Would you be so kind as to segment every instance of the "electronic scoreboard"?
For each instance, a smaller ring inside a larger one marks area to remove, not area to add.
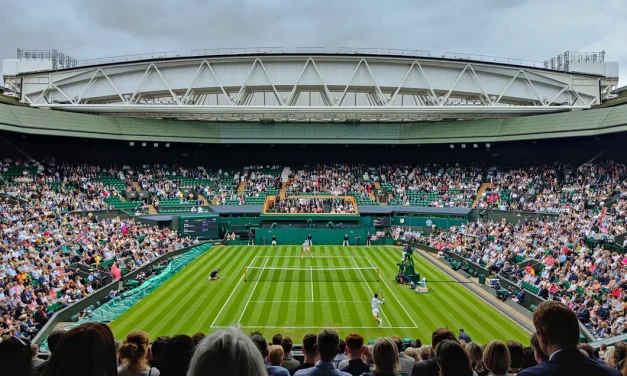
[[[179,225],[181,234],[192,238],[209,239],[214,239],[219,237],[217,221],[218,216],[181,216]]]

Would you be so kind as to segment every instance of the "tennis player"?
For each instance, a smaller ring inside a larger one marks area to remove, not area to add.
[[[382,318],[379,317],[379,306],[384,303],[384,299],[382,295],[380,300],[379,301],[378,294],[375,293],[371,303],[372,307],[372,313],[375,319],[375,320],[379,322],[379,328],[382,328],[383,322]]]
[[[302,247],[303,247],[302,252],[301,258],[304,258],[305,254],[308,253],[310,257],[314,258],[313,257],[310,250],[310,245],[309,240],[305,240]]]
[[[220,269],[219,269],[212,271],[210,274],[210,280],[217,280],[219,279],[219,275]]]

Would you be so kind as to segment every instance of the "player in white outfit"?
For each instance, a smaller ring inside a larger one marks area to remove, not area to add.
[[[383,322],[382,318],[379,318],[379,306],[384,303],[384,299],[382,295],[380,300],[379,301],[378,294],[374,294],[374,298],[373,298],[371,303],[372,307],[372,313],[375,319],[375,320],[379,322],[379,328],[382,328]]]
[[[305,240],[305,241],[302,247],[303,247],[302,254],[301,253],[301,258],[304,258],[305,254],[308,253],[310,257],[314,258],[313,257],[311,253],[309,240]]]

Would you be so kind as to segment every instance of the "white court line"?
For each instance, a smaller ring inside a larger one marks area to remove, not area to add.
[[[313,272],[313,268],[314,267],[310,266],[310,270],[311,286],[311,302],[314,302],[314,289]]]
[[[312,256],[313,259],[317,259],[336,258],[349,258],[352,256]],[[302,258],[302,256],[258,256],[260,257],[264,257],[283,258]],[[362,257],[359,256],[355,258],[366,258],[362,256],[360,256]]]
[[[375,295],[374,294],[373,290],[370,288],[370,284],[369,283],[366,279],[361,269],[359,269],[359,273],[361,274],[362,278],[368,287],[371,292],[371,296]],[[388,325],[390,325],[386,316],[382,308],[380,306],[379,309],[381,312],[383,318],[385,318],[385,321],[388,322]],[[359,266],[356,261],[354,257],[351,257],[353,262],[355,265],[355,266],[359,268]]]
[[[291,329],[308,329],[329,328],[329,326],[283,326],[279,325],[275,326],[261,326],[247,325],[245,326],[239,325],[239,328],[251,328],[268,329],[272,328]],[[410,326],[396,327],[390,327],[380,328],[377,326],[347,326],[341,327],[333,326],[333,329],[394,329],[418,329],[415,327]],[[212,328],[226,328],[230,326],[216,326]]]
[[[244,276],[242,274],[242,276],[236,285],[216,316],[210,326],[210,328],[214,328],[214,325],[217,320],[224,309],[237,289],[240,283],[244,280]],[[251,265],[260,256],[256,255],[251,261]]]
[[[311,303],[315,301],[306,300],[290,300],[286,301],[280,300],[260,300],[252,301],[251,299],[251,303]],[[358,303],[369,304],[372,302],[368,301],[359,301],[339,300],[335,300],[331,301],[327,300],[328,301],[316,301],[318,303]]]
[[[237,322],[239,324],[246,310],[255,291],[261,278],[259,278],[256,282],[250,295],[242,312]],[[265,262],[261,272],[262,273],[270,258],[266,258],[266,262]]]
[[[415,328],[418,328],[418,326],[411,316],[397,297],[394,293],[394,292],[388,285],[384,278],[380,278],[384,283],[385,285],[390,291],[405,313],[410,319],[414,325]],[[372,267],[375,268],[369,258],[366,258]]]

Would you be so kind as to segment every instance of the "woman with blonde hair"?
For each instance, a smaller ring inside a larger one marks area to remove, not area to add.
[[[362,376],[396,376],[400,375],[401,366],[400,368],[398,348],[392,339],[385,337],[380,337],[375,342],[373,347],[372,356],[374,361],[374,365],[371,369],[371,372],[362,374]]]
[[[118,369],[118,376],[157,376],[161,373],[155,368],[149,366],[149,335],[145,332],[137,331],[139,332],[132,332],[127,335],[120,347],[118,352],[120,360],[122,364]]]
[[[418,362],[420,361],[420,356],[418,350],[418,349],[411,347],[409,347],[404,350],[405,355],[406,355]]]
[[[491,342],[484,348],[483,361],[484,365],[490,372],[491,376],[513,376],[508,372],[511,364],[511,357],[507,346],[501,341],[496,340]]]
[[[476,372],[478,376],[485,376],[489,373],[485,368],[483,362],[483,349],[478,343],[470,342],[465,346],[465,350],[469,357],[472,369]]]
[[[219,331],[203,339],[197,346],[190,364],[187,376],[204,376],[208,375],[217,376],[267,376],[266,368],[264,361],[260,352],[253,341],[236,327],[230,327],[223,330]]]

